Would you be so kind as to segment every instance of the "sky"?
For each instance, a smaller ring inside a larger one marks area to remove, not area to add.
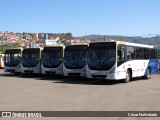
[[[142,36],[154,34],[160,34],[160,0],[0,0],[0,31],[25,32],[31,32],[38,33],[36,32],[53,33],[64,33],[71,32],[75,36],[81,36],[93,34],[104,35],[114,35],[137,36]]]

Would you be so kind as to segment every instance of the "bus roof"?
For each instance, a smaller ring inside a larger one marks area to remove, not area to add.
[[[77,44],[73,45],[68,45],[65,47],[72,46],[88,46],[90,44]]]
[[[43,48],[38,47],[40,48],[25,48],[22,50],[33,50],[40,49],[41,50]]]
[[[5,49],[8,50],[22,50],[22,48],[8,48],[10,49]]]
[[[100,41],[90,42],[93,43],[106,42],[116,42],[118,44],[125,45],[138,47],[151,48],[157,49],[158,47],[157,46],[149,45],[142,44],[136,43],[127,42],[123,41],[109,40],[107,41]]]
[[[60,47],[64,48],[66,46],[46,46],[42,49],[47,48],[60,48]]]

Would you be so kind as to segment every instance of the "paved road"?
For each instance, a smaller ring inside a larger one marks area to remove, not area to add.
[[[11,74],[2,72],[4,71],[0,69],[0,111],[12,111],[10,110],[17,111],[15,110],[22,111],[62,111],[93,111],[91,110],[98,111],[156,111],[160,110],[160,74],[152,75],[152,78],[148,80],[139,80],[138,78],[134,80],[129,83],[122,83],[119,81],[108,81],[90,80],[84,79],[62,78],[48,76],[22,75],[18,76]]]

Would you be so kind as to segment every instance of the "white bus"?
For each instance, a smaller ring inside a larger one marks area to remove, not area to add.
[[[22,49],[18,49],[16,48],[14,49],[8,49],[5,51],[4,62],[4,71],[7,72],[11,72],[16,74],[20,74],[21,72],[21,61]]]
[[[0,68],[4,68],[4,54],[0,54]]]
[[[89,45],[68,45],[70,46],[66,46],[64,52],[64,58],[63,71],[63,75],[66,76],[77,76],[86,77],[86,57],[88,46]]]
[[[94,78],[107,79],[118,80],[122,79],[125,82],[129,82],[131,78],[138,77],[143,77],[147,79],[151,78],[150,77],[150,74],[154,74],[158,72],[158,67],[157,51],[157,47],[150,45],[146,45],[133,43],[117,41],[110,41],[106,42],[98,42],[90,43],[89,46],[87,57],[87,78]]]
[[[22,57],[22,73],[35,73],[40,74],[41,72],[41,49],[39,48],[25,48],[24,50],[23,48]]]
[[[62,46],[54,46],[52,47],[44,47],[42,54],[41,61],[41,68],[42,74],[52,74],[59,75],[63,75],[63,61],[64,51],[64,47]]]

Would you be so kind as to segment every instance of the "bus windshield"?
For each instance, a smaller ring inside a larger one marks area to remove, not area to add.
[[[43,67],[54,68],[60,66],[62,63],[63,47],[51,47],[49,48],[44,48],[42,56],[42,64],[45,66]]]
[[[22,65],[25,67],[33,67],[37,66],[40,60],[40,49],[24,49],[22,55]]]
[[[79,69],[83,68],[86,64],[86,55],[88,46],[86,45],[76,45],[74,46],[67,46],[65,50],[64,60],[64,64],[66,68],[71,69]]]
[[[90,69],[95,70],[108,70],[115,64],[116,60],[116,43],[114,42],[105,42],[103,43],[91,43],[89,47],[87,59],[88,67],[89,65]]]
[[[19,49],[8,49],[10,50],[6,50],[5,53],[4,62],[5,66],[8,66],[13,67],[18,65],[21,61],[21,50]]]

